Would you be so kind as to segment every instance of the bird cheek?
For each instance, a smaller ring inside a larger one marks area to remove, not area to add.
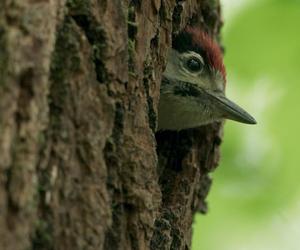
[[[216,86],[218,90],[224,93],[225,91],[225,82],[222,76],[219,76],[216,80]]]

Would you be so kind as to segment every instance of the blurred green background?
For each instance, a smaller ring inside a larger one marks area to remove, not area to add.
[[[222,147],[222,156],[219,167],[213,174],[213,184],[208,198],[209,210],[207,215],[197,215],[194,225],[193,250],[300,250],[300,138],[300,66],[300,0],[222,0],[225,24],[223,31],[223,40],[226,50],[225,61],[228,75],[227,96],[238,103],[257,119],[259,125],[249,126],[229,121],[226,122],[224,140]]]

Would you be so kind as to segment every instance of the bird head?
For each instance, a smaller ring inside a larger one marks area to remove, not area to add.
[[[196,127],[224,119],[229,119],[248,124],[256,124],[255,119],[244,110],[225,96],[226,77],[226,73],[223,61],[222,51],[218,45],[209,35],[198,28],[189,27],[176,36],[172,43],[172,48],[168,51],[167,64],[162,79],[158,112],[158,130],[178,130],[192,128]]]

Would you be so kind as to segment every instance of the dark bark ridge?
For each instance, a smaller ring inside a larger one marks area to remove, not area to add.
[[[0,4],[0,226],[1,249],[190,249],[193,216],[197,211],[206,212],[205,198],[211,183],[209,174],[218,164],[222,125],[217,123],[197,129],[178,132],[163,131],[155,133],[161,76],[165,66],[167,48],[171,46],[172,38],[188,24],[199,25],[213,36],[217,37],[221,26],[219,1],[199,0],[185,1],[179,0],[119,1],[97,0],[85,1],[77,0],[41,1],[35,0],[13,1],[4,0]]]

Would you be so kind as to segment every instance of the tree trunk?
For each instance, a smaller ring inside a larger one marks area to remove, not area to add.
[[[197,129],[175,132],[159,132],[155,134],[158,101],[161,76],[166,62],[166,53],[171,44],[172,37],[188,23],[199,25],[211,34],[217,37],[221,23],[218,0],[133,0],[129,1],[107,0],[1,0],[0,5],[0,243],[0,249],[10,250],[27,249],[73,249],[190,249],[193,214],[198,211],[205,212],[206,208],[205,199],[211,182],[208,173],[216,167],[219,158],[220,132],[221,124],[214,124]]]

